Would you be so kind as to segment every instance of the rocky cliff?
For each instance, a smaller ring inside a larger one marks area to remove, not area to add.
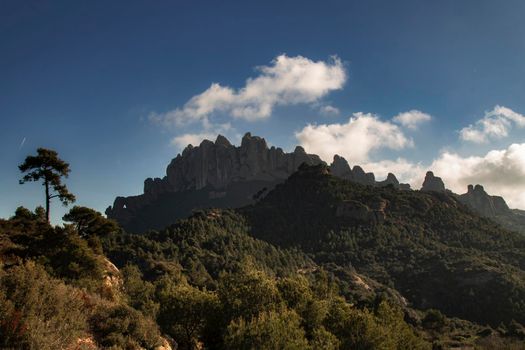
[[[116,198],[113,205],[107,208],[106,213],[108,217],[117,220],[127,231],[140,232],[150,229],[160,229],[191,213],[194,209],[213,207],[219,208],[244,206],[262,198],[274,187],[286,179],[299,168],[300,164],[315,165],[325,163],[316,155],[307,153],[298,145],[292,153],[286,153],[281,148],[269,147],[264,138],[245,133],[240,146],[234,146],[223,136],[219,135],[215,141],[204,140],[199,146],[187,146],[184,151],[171,161],[163,178],[146,179],[144,183],[144,193],[140,195]],[[512,228],[525,226],[525,214],[511,211],[502,197],[488,195],[480,185],[470,185],[466,194],[455,195],[463,203],[481,215],[497,219],[508,227],[511,221]],[[389,173],[385,180],[377,182],[373,173],[364,171],[359,165],[351,167],[343,157],[335,155],[329,169],[332,175],[367,186],[391,186],[403,190],[410,190],[410,185],[399,183],[394,174]],[[448,192],[442,179],[434,175],[432,171],[427,171],[421,190],[427,192]],[[341,209],[341,213],[358,213],[361,209],[351,207],[351,203]],[[374,215],[378,213],[369,208]]]
[[[499,215],[504,215],[510,212],[510,210],[505,201],[502,197],[498,196],[492,196],[486,193],[482,185],[475,185],[477,186],[470,185],[468,186],[467,193],[463,194],[458,197],[461,202],[467,205],[472,208],[481,215],[488,217],[493,217]]]
[[[113,205],[106,210],[107,216],[116,220],[125,227],[144,209],[161,199],[165,202],[180,202],[184,198],[178,198],[182,193],[186,195],[190,192],[198,193],[198,199],[189,201],[196,207],[215,205],[221,207],[230,205],[246,205],[259,190],[272,188],[276,183],[283,181],[303,163],[311,165],[318,164],[322,162],[318,155],[307,154],[302,147],[296,147],[293,153],[285,153],[281,148],[269,147],[264,138],[245,134],[239,147],[234,146],[223,136],[219,135],[215,142],[204,140],[198,147],[187,146],[184,151],[171,161],[163,178],[146,179],[144,183],[144,191],[143,195],[116,198]],[[192,208],[179,209],[169,213],[174,219],[187,215]],[[175,203],[166,203],[166,206],[174,206]],[[160,224],[167,224],[163,217]]]
[[[432,171],[428,171],[426,174],[425,179],[422,185],[421,191],[425,191],[426,192],[431,191],[440,192],[444,192],[446,191],[444,183],[440,177],[436,177]]]
[[[161,228],[190,213],[194,208],[213,207],[236,207],[246,205],[261,197],[277,184],[284,181],[303,163],[310,165],[325,163],[316,155],[307,153],[298,145],[292,153],[286,153],[281,148],[269,147],[264,138],[245,133],[240,146],[234,146],[223,136],[219,135],[214,142],[205,139],[198,147],[187,146],[184,151],[171,161],[166,170],[166,175],[162,178],[147,178],[144,183],[144,193],[140,195],[116,198],[113,205],[106,210],[107,216],[118,221],[122,226],[131,231],[142,231],[151,228]],[[367,173],[359,166],[351,167],[343,157],[335,155],[330,170],[333,175],[365,185],[378,186],[392,185],[397,188],[409,189],[409,185],[400,183],[393,174],[389,174],[386,180],[377,182],[373,173]]]

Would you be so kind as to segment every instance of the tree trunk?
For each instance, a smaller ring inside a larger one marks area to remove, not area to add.
[[[50,223],[50,199],[49,188],[49,184],[47,180],[45,182],[45,186],[46,204],[46,218],[48,223]]]

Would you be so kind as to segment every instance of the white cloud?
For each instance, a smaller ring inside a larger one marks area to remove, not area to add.
[[[509,108],[497,105],[493,110],[486,112],[483,118],[472,124],[460,130],[460,138],[466,141],[478,143],[482,143],[486,142],[490,139],[494,139],[506,137],[513,125],[519,128],[525,127],[525,116],[515,112]]]
[[[373,171],[379,180],[385,178],[388,172],[394,173],[400,182],[409,183],[413,189],[420,189],[427,170],[432,170],[435,175],[442,178],[447,188],[458,194],[466,193],[468,184],[482,184],[489,195],[499,195],[504,197],[508,205],[512,208],[520,208],[525,209],[525,143],[521,144],[512,144],[508,148],[500,150],[493,150],[482,156],[462,156],[456,153],[447,151],[442,153],[428,166],[418,163],[416,164],[401,158],[394,161],[388,160],[364,163],[363,168],[367,171]]]
[[[274,59],[270,65],[256,68],[260,73],[257,77],[247,79],[245,86],[237,90],[230,87],[214,83],[205,91],[193,97],[182,107],[163,113],[151,113],[148,119],[168,125],[183,125],[193,122],[200,121],[205,124],[209,123],[209,117],[215,112],[228,113],[233,117],[250,121],[268,118],[271,114],[274,107],[280,105],[290,105],[316,102],[331,91],[341,89],[346,81],[346,73],[342,63],[339,58],[333,57],[330,62],[314,61],[302,56],[291,57],[280,55]]]
[[[387,177],[388,173],[393,173],[400,182],[410,184],[413,189],[419,189],[422,183],[426,169],[421,163],[413,163],[403,158],[399,158],[395,160],[384,160],[373,162],[369,162],[362,165],[365,171],[374,173],[377,181],[381,181]]]
[[[412,140],[406,137],[398,126],[388,121],[382,121],[376,116],[372,114],[358,113],[354,113],[354,117],[350,118],[346,124],[327,124],[313,125],[309,124],[300,131],[296,133],[296,137],[307,152],[318,154],[325,161],[330,162],[335,153],[344,157],[349,161],[353,163],[360,163],[368,161],[369,154],[374,150],[382,148],[400,149],[414,145]]]
[[[324,105],[319,108],[319,110],[323,116],[336,116],[340,114],[340,110],[337,108],[333,106],[329,105]]]
[[[395,122],[403,126],[413,130],[416,130],[419,124],[421,123],[430,121],[432,118],[430,115],[425,113],[418,110],[409,110],[411,111],[404,112],[397,115],[391,119]]]
[[[525,208],[525,143],[520,144],[512,144],[507,149],[499,150],[492,150],[482,157],[477,156],[463,157],[454,153],[446,152],[433,162],[430,167],[436,175],[442,177],[447,187],[457,193],[465,193],[468,184],[481,184],[490,195],[502,195],[511,207]]]

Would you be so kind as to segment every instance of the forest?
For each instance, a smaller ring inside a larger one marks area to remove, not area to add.
[[[324,165],[302,166],[289,179],[252,205],[237,209],[202,209],[166,228],[139,234],[126,233],[117,223],[90,208],[75,206],[63,217],[64,225],[53,226],[49,221],[50,199],[57,198],[67,205],[76,200],[61,181],[69,174],[69,166],[54,151],[39,149],[38,155],[28,157],[20,169],[25,175],[20,182],[42,181],[46,192],[46,206],[30,210],[20,206],[10,219],[0,219],[0,347],[22,349],[443,349],[453,348],[492,349],[523,349],[525,340],[525,237],[477,215],[446,194],[399,190],[392,187],[378,188],[356,184],[331,176]]]

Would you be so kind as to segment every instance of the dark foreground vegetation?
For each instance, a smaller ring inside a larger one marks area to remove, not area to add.
[[[505,349],[523,349],[525,338],[525,238],[472,213],[450,196],[362,186],[332,177],[324,166],[304,167],[253,206],[235,210],[202,210],[168,228],[141,234],[129,234],[94,210],[76,206],[64,217],[65,227],[52,227],[48,221],[49,206],[31,211],[20,206],[10,219],[0,220],[0,348],[29,349],[269,349],[444,349],[448,348]]]

